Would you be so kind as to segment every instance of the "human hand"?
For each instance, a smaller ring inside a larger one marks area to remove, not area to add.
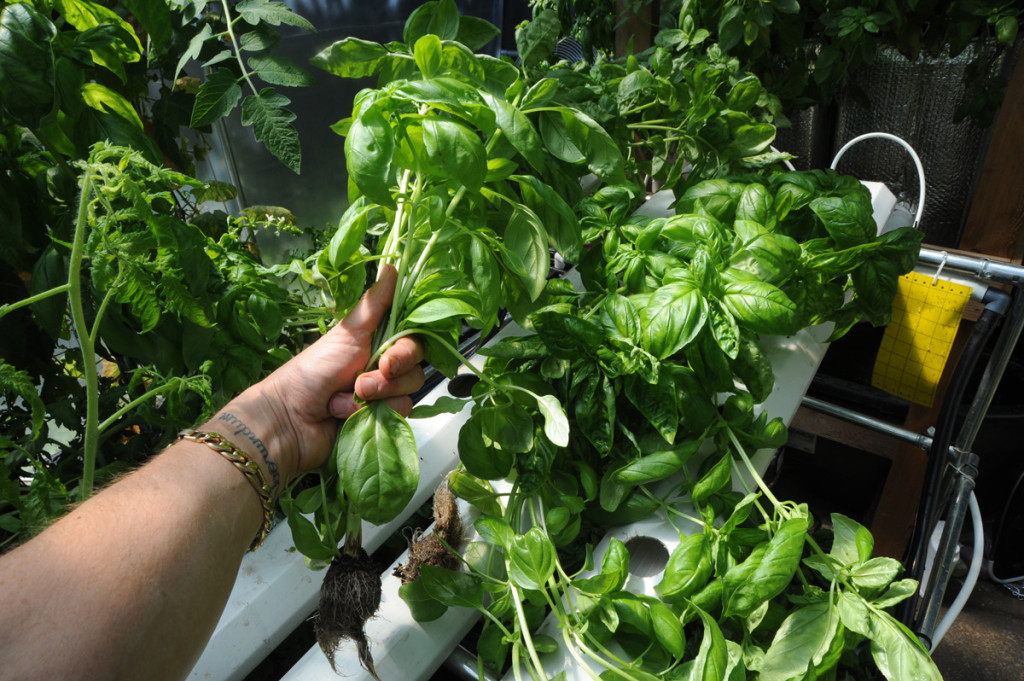
[[[258,453],[269,469],[271,482],[279,490],[294,475],[321,466],[331,451],[340,419],[346,418],[359,409],[354,397],[364,400],[382,399],[400,414],[407,415],[413,406],[408,394],[423,386],[425,376],[419,364],[423,357],[422,345],[410,337],[399,338],[381,357],[376,369],[363,372],[370,357],[370,347],[374,333],[389,308],[396,287],[397,273],[393,267],[385,264],[376,283],[367,291],[349,314],[319,339],[265,379],[247,390],[225,407],[208,426],[209,430],[219,432],[250,453]]]

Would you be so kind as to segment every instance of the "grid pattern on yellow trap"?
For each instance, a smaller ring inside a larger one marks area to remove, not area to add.
[[[928,407],[933,406],[936,390],[951,349],[963,311],[970,299],[971,287],[912,272],[900,278],[897,295],[894,300],[892,318],[884,333],[873,370],[872,385],[909,401]]]

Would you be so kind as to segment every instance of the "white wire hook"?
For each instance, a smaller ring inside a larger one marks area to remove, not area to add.
[[[941,260],[936,271],[934,275],[933,280],[931,285],[934,286],[937,284],[940,275],[943,269],[947,263],[949,255],[947,251],[941,251]]]
[[[835,170],[839,160],[846,151],[855,144],[866,139],[878,138],[893,141],[901,145],[910,154],[918,172],[919,188],[919,196],[913,227],[918,229],[924,209],[926,190],[925,174],[923,165],[918,155],[911,145],[901,138],[893,134],[882,132],[871,132],[856,137],[842,146],[833,159],[830,169]]]

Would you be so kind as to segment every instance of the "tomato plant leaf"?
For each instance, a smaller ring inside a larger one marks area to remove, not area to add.
[[[315,86],[316,82],[309,73],[286,58],[273,54],[257,54],[249,57],[247,61],[248,66],[255,72],[258,77],[267,82],[276,85],[296,87],[304,87]]]
[[[301,150],[297,131],[291,123],[296,115],[284,107],[291,102],[287,97],[276,93],[272,88],[264,88],[256,95],[251,95],[243,99],[241,121],[243,125],[251,125],[256,139],[264,144],[270,152],[296,174],[300,173],[301,159]]]
[[[254,25],[263,22],[273,26],[284,24],[300,28],[310,32],[316,32],[315,28],[308,20],[291,10],[285,3],[271,0],[244,0],[234,8],[247,23]]]
[[[518,53],[523,65],[529,68],[536,66],[552,54],[561,31],[561,23],[556,12],[551,9],[544,9],[534,15],[531,20],[516,28],[515,37]]]
[[[222,68],[216,70],[209,75],[197,93],[190,123],[190,127],[201,127],[213,123],[227,115],[237,106],[242,97],[242,91],[233,73],[229,69]]]
[[[501,30],[489,21],[469,14],[460,16],[458,30],[455,40],[465,45],[474,52],[482,50],[489,43],[501,34]]]

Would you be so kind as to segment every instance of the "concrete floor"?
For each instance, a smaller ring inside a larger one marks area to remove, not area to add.
[[[970,599],[945,636],[933,652],[933,658],[943,675],[945,681],[1022,681],[1024,677],[1024,600],[1018,600],[1006,587],[981,579],[974,590]]]

